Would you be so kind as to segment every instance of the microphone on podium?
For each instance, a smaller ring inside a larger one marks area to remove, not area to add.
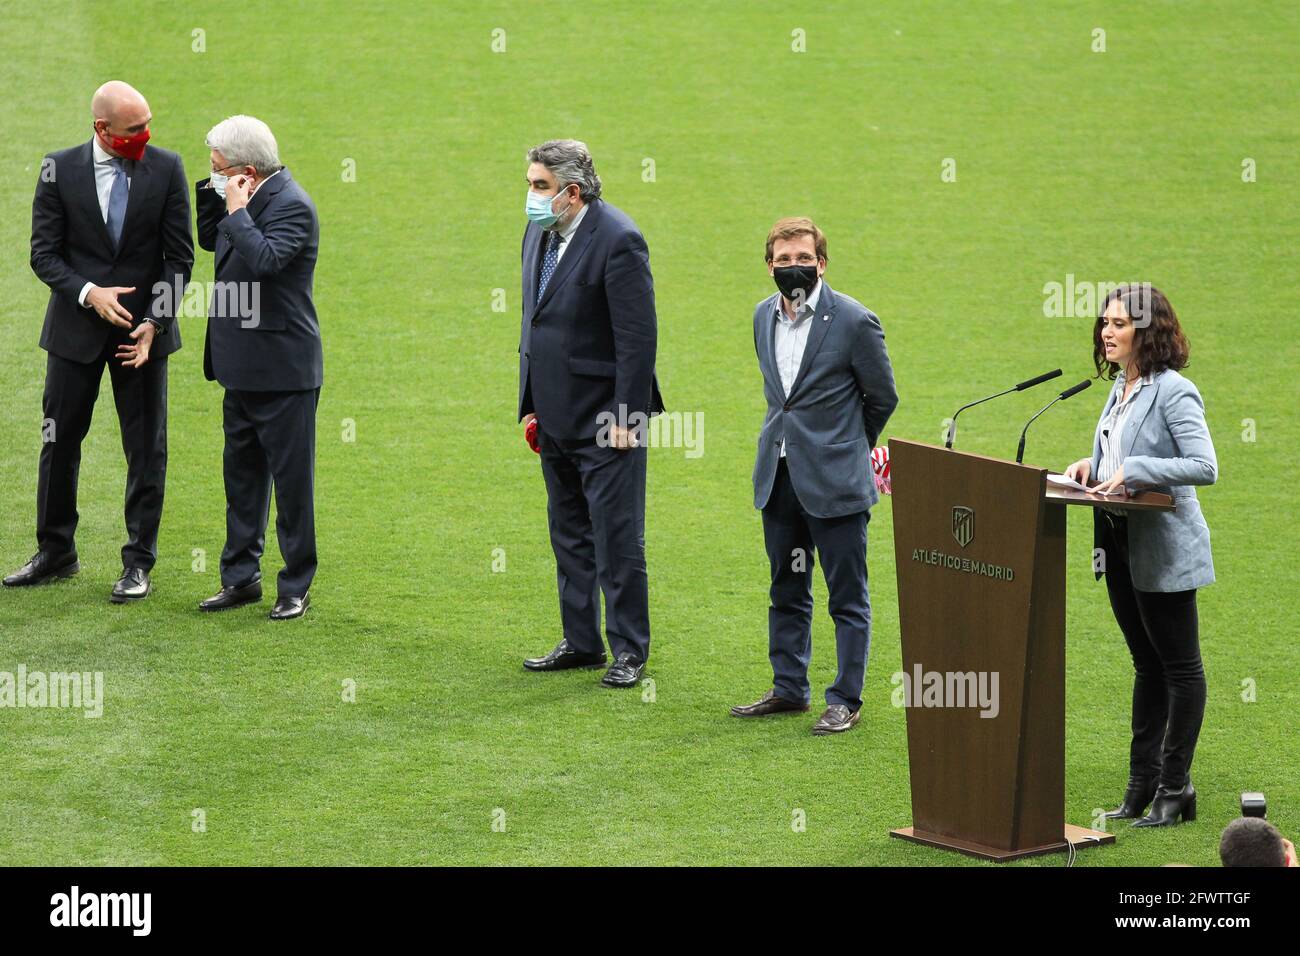
[[[1036,413],[1026,424],[1020,436],[1016,460],[1017,465],[1023,463],[1023,456],[1025,448],[1027,430],[1032,423],[1042,414],[1057,402],[1067,399],[1091,386],[1092,380],[1084,380],[1072,387],[1062,392],[1055,398]]]
[[[955,438],[956,420],[961,411],[990,400],[1015,391],[1022,391],[1052,379],[1061,375],[1063,371],[1059,368],[1018,384],[1008,389],[981,399],[963,406],[956,411],[950,421],[945,443],[945,448],[952,449]]]

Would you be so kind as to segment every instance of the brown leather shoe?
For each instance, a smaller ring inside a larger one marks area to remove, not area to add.
[[[836,704],[827,707],[811,731],[815,735],[826,735],[845,732],[856,726],[859,720],[859,711],[850,711],[846,705]]]
[[[751,704],[734,706],[730,709],[731,715],[739,717],[757,717],[786,712],[805,712],[809,710],[809,704],[796,702],[785,699],[776,695],[773,689],[768,689],[759,700]]]

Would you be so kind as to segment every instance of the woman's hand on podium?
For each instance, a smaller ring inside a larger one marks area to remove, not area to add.
[[[1094,493],[1103,494],[1128,494],[1127,490],[1124,486],[1124,478],[1123,469],[1121,465],[1111,478],[1091,489]]]
[[[1065,477],[1078,482],[1086,487],[1090,476],[1091,466],[1090,459],[1081,459],[1067,467],[1064,473]]]

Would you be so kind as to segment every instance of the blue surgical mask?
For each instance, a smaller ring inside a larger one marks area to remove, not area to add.
[[[211,185],[215,192],[224,200],[225,194],[226,187],[229,177],[221,173],[213,172],[210,175]]]
[[[559,196],[542,196],[529,189],[525,209],[527,218],[545,229],[554,226],[558,221],[561,214],[552,211],[552,202]]]

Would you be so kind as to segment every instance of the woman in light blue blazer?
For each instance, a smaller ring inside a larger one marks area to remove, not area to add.
[[[1105,816],[1118,819],[1139,818],[1134,826],[1162,826],[1195,819],[1196,797],[1189,773],[1206,703],[1206,685],[1199,645],[1196,590],[1214,581],[1208,526],[1201,513],[1194,486],[1215,483],[1217,463],[1199,392],[1179,371],[1187,365],[1189,347],[1172,306],[1161,292],[1145,284],[1119,287],[1107,297],[1094,328],[1094,359],[1099,376],[1115,379],[1095,433],[1092,457],[1071,464],[1065,474],[1100,491],[1157,491],[1173,496],[1174,512],[1094,510],[1097,575],[1105,574],[1110,603],[1131,652],[1135,670],[1132,710],[1129,783],[1120,806]]]

